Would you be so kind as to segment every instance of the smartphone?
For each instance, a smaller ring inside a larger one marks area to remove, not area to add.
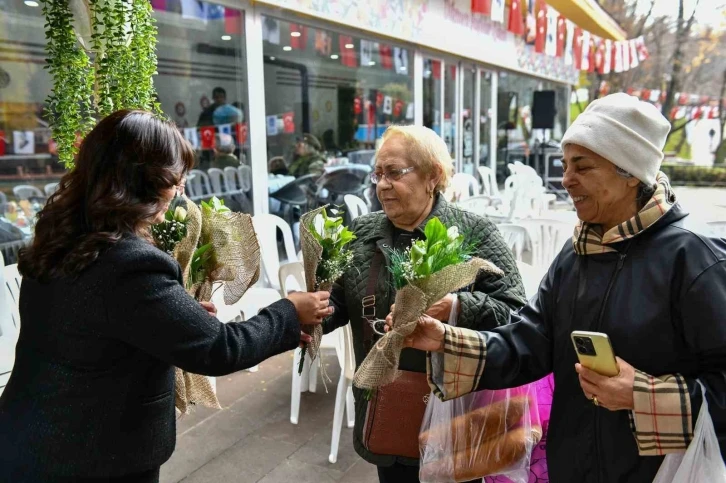
[[[580,331],[573,331],[571,336],[579,361],[583,366],[604,376],[613,377],[619,375],[619,370],[613,350],[608,335],[603,333]]]

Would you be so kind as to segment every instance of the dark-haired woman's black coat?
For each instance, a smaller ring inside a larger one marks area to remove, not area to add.
[[[22,282],[20,301],[21,327],[12,377],[0,399],[0,482],[51,482],[64,477],[105,477],[137,473],[159,466],[171,456],[175,446],[174,365],[194,373],[217,376],[250,367],[273,355],[296,347],[301,333],[293,303],[282,299],[261,312],[258,316],[243,323],[222,324],[183,291],[179,266],[172,258],[137,237],[118,242],[75,280],[60,279],[45,284],[26,278]]]

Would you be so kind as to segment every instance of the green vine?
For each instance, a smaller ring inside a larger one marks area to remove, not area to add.
[[[93,74],[90,59],[86,53],[78,44],[72,24],[73,16],[67,1],[55,0],[44,3],[43,12],[46,19],[45,30],[47,42],[46,49],[48,56],[45,67],[53,77],[54,87],[47,99],[46,111],[50,120],[59,158],[68,169],[72,169],[77,151],[76,142],[76,132],[85,135],[95,123],[92,110]]]
[[[68,169],[72,169],[77,150],[75,146],[76,134],[83,136],[94,126],[96,121],[120,109],[142,109],[162,114],[153,85],[153,76],[157,74],[156,39],[157,31],[152,14],[152,9],[149,0],[81,0],[84,9],[87,5],[90,22],[91,38],[87,53],[78,41],[73,26],[74,19],[70,3],[77,0],[46,0],[43,10],[46,18],[47,64],[53,79],[53,90],[48,99],[48,110],[53,136],[58,146],[58,156]]]

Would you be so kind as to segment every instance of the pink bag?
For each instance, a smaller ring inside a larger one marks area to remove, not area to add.
[[[548,430],[554,387],[554,376],[551,374],[533,384],[536,388],[537,402],[543,434],[539,443],[533,447],[530,462],[530,472],[529,483],[549,483],[546,456],[546,445]],[[485,477],[485,483],[510,483],[513,481],[505,476]]]

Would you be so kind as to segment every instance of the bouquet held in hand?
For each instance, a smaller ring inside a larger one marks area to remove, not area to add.
[[[301,245],[303,256],[306,284],[306,290],[310,292],[321,291],[330,291],[334,282],[343,275],[352,262],[353,255],[345,246],[355,239],[355,235],[343,224],[342,212],[335,210],[331,210],[332,216],[327,215],[327,205],[302,215],[300,220],[301,234]],[[321,325],[303,326],[303,331],[312,336],[312,342],[303,345],[298,372],[302,373],[306,351],[313,361],[317,357],[323,330]]]
[[[391,267],[396,293],[392,329],[380,338],[368,354],[356,373],[354,383],[357,387],[371,391],[382,385],[393,382],[397,378],[399,361],[405,338],[413,332],[420,317],[435,303],[448,294],[473,283],[481,269],[496,274],[503,274],[501,270],[490,262],[472,256],[475,247],[466,240],[466,236],[458,232],[458,228],[454,226],[448,228],[435,216],[428,221],[424,229],[425,239],[416,241],[410,248],[404,251],[394,250],[390,252]]]

